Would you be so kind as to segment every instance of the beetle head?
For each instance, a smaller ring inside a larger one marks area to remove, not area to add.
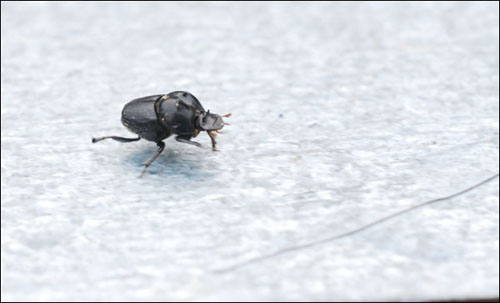
[[[210,111],[206,111],[208,112],[202,112],[198,118],[197,124],[201,130],[210,131],[212,131],[222,129],[225,124],[221,116],[216,114],[210,113]]]

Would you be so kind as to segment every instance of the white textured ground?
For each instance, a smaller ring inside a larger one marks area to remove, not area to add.
[[[340,234],[411,205],[457,192],[499,172],[499,3],[270,3],[54,3],[1,3],[1,282],[2,300],[419,300],[451,298],[494,297],[499,295],[499,198],[498,179],[458,198],[430,205],[353,235],[341,239],[273,256],[273,252]],[[126,144],[110,141],[91,144],[91,136],[114,135],[133,136],[119,123],[122,106],[132,98],[184,89],[195,94],[206,108],[221,114],[233,112],[227,132],[219,138],[220,153],[211,152],[208,135],[196,138],[205,146],[201,149],[168,140],[166,151],[140,180],[141,164],[155,152],[155,144],[143,141]]]

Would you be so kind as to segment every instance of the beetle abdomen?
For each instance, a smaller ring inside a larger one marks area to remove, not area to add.
[[[162,127],[158,121],[154,108],[154,101],[162,95],[156,95],[154,96],[150,96],[137,99],[131,101],[125,105],[122,111],[122,124],[134,133],[138,134],[140,137],[150,141],[158,142],[168,137],[170,134],[166,129]]]

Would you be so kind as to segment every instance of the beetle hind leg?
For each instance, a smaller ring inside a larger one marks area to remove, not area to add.
[[[145,173],[147,169],[159,156],[163,151],[165,147],[165,143],[161,141],[157,143],[158,148],[157,152],[143,165],[145,166],[140,176],[138,177],[142,177]]]
[[[140,137],[136,138],[126,138],[114,136],[106,136],[104,137],[96,138],[92,138],[92,143],[95,143],[101,141],[105,139],[112,139],[117,141],[122,142],[124,143],[137,141],[141,139]]]

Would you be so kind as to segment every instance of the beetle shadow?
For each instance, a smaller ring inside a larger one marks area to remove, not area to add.
[[[143,178],[153,175],[169,177],[179,177],[196,181],[203,181],[213,176],[213,172],[207,171],[204,167],[202,161],[196,153],[170,148],[166,148],[155,161],[149,166],[144,175]],[[130,154],[125,160],[130,164],[130,168],[136,170],[139,177],[144,167],[144,163],[153,156],[156,151],[156,148],[144,147]]]

